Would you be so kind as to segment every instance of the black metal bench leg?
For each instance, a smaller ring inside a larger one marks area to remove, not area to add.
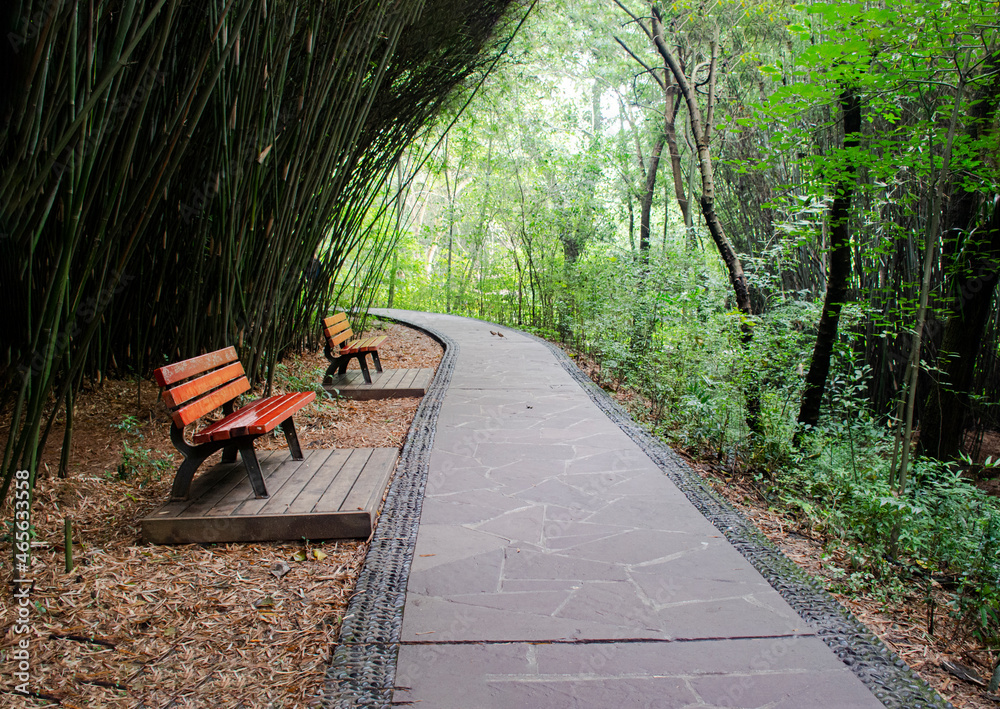
[[[324,375],[324,383],[332,383],[335,378],[340,378],[344,376],[348,367],[350,361],[350,357],[344,356],[338,356],[332,360]]]
[[[262,473],[252,442],[249,444],[244,444],[239,447],[240,455],[246,467],[248,476],[257,499],[267,498],[268,494],[263,479]]]
[[[359,365],[361,369],[364,380],[366,384],[372,384],[372,379],[366,362],[365,353],[360,353],[358,356]]]
[[[293,460],[302,460],[303,456],[292,418],[290,417],[280,424],[288,443],[291,456]]]
[[[379,356],[377,351],[372,351],[371,353],[376,371],[381,373],[383,371],[382,366],[380,362]]]
[[[194,475],[198,468],[205,459],[205,457],[192,456],[186,457],[177,470],[174,480],[171,493],[171,499],[176,500],[184,500],[188,499],[191,483]]]
[[[221,462],[226,463],[234,463],[239,449],[238,445],[235,444],[224,447]]]

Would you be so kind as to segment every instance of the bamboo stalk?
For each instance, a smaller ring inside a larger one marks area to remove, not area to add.
[[[71,519],[67,517],[64,521],[65,573],[71,573],[75,567],[74,563],[72,533],[72,523]]]
[[[10,231],[20,280],[2,284],[19,306],[11,362],[3,387],[14,403],[11,430],[3,451],[3,499],[17,467],[34,468],[58,413],[50,398],[70,407],[83,376],[96,377],[239,341],[254,380],[271,376],[282,353],[316,336],[316,324],[336,294],[351,292],[344,278],[358,277],[351,298],[366,299],[383,270],[390,246],[383,224],[385,184],[401,153],[454,88],[491,57],[491,28],[511,3],[507,0],[484,2],[448,24],[456,32],[439,40],[448,47],[427,47],[428,28],[456,8],[449,2],[410,0],[395,4],[287,0],[282,12],[267,14],[263,0],[212,0],[198,5],[172,0],[126,0],[118,5],[62,3],[44,13],[45,20],[16,69],[20,94],[0,137],[0,199],[4,228]],[[326,279],[317,285],[306,280],[305,268],[317,253],[326,258]],[[68,409],[61,473],[66,473],[73,423]],[[48,6],[40,1],[21,4],[25,18]]]

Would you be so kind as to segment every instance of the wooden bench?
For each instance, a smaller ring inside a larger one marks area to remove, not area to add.
[[[153,374],[162,391],[162,397],[172,415],[171,440],[185,458],[176,473],[170,498],[177,500],[187,499],[194,474],[203,461],[218,450],[223,450],[223,462],[235,462],[237,450],[245,465],[255,496],[262,499],[268,496],[254,448],[255,439],[280,426],[285,434],[293,460],[302,460],[302,454],[292,419],[293,414],[315,399],[315,391],[267,397],[256,401],[238,410],[234,410],[234,399],[251,388],[234,347],[223,349],[159,368]],[[206,426],[192,436],[192,446],[184,439],[184,427],[221,407],[225,418]]]
[[[331,363],[324,376],[324,381],[328,381],[335,373],[339,376],[344,374],[351,359],[357,358],[366,384],[372,384],[372,379],[365,358],[370,353],[377,372],[383,372],[378,353],[378,347],[385,342],[387,336],[377,336],[359,339],[351,339],[355,337],[345,313],[341,312],[324,319],[324,333],[326,340],[325,355]]]

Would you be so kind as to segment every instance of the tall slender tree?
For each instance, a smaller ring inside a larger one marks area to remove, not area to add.
[[[862,116],[860,97],[852,86],[846,86],[837,99],[841,109],[843,129],[842,163],[835,181],[834,196],[829,215],[830,239],[825,296],[809,368],[806,377],[797,421],[802,426],[815,426],[818,421],[830,367],[830,361],[837,338],[841,311],[848,295],[852,269],[851,262],[850,213],[857,172],[857,152],[860,148]]]
[[[982,194],[974,190],[960,187],[952,197],[946,212],[947,227],[946,244],[952,259],[954,272],[952,304],[940,347],[939,364],[940,375],[935,380],[921,420],[919,451],[943,460],[955,459],[960,452],[970,412],[970,395],[977,364],[988,324],[993,314],[992,306],[1000,273],[1000,196]],[[995,124],[1000,105],[1000,52],[994,51],[984,64],[970,107],[966,130],[971,145],[976,147],[983,158],[989,159],[986,147],[995,136]]]

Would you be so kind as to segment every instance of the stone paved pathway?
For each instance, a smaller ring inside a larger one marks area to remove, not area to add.
[[[448,316],[406,312],[405,319],[444,332],[460,345],[460,355],[438,419],[416,546],[407,589],[393,700],[426,709],[749,707],[798,709],[883,706],[781,597],[616,424],[606,417],[542,344],[513,331],[491,336],[489,324]]]

